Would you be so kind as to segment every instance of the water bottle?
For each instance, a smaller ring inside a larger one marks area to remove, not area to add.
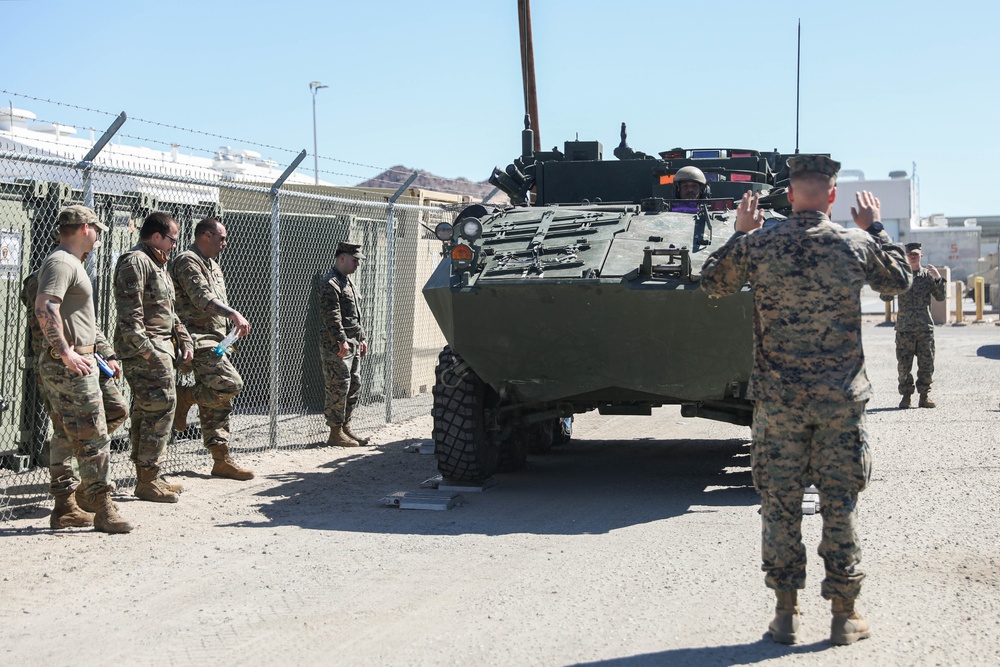
[[[215,354],[219,356],[224,355],[227,350],[238,337],[237,330],[235,326],[214,349]]]
[[[110,367],[104,357],[100,354],[95,352],[94,356],[101,371],[108,377],[114,377],[114,371]]]

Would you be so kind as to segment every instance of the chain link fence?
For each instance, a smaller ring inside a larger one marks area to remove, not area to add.
[[[136,244],[143,219],[154,210],[168,212],[179,224],[181,237],[175,254],[192,243],[195,224],[209,215],[220,218],[227,229],[229,244],[219,260],[226,277],[230,304],[250,320],[253,333],[238,342],[233,361],[246,383],[234,406],[231,449],[234,453],[301,448],[324,443],[329,432],[323,416],[324,389],[319,348],[320,315],[317,296],[319,282],[332,268],[338,242],[360,243],[367,258],[354,277],[363,296],[362,311],[370,348],[362,364],[362,390],[352,423],[358,433],[370,432],[389,422],[401,421],[430,412],[434,362],[445,341],[419,292],[439,259],[440,244],[429,230],[440,220],[452,221],[460,206],[423,205],[419,198],[404,196],[390,204],[388,195],[317,186],[243,183],[204,173],[163,173],[126,164],[97,163],[5,150],[0,143],[0,286],[3,296],[3,324],[0,330],[0,521],[8,520],[21,509],[48,502],[48,438],[52,429],[36,388],[25,307],[20,303],[21,282],[39,267],[53,246],[58,212],[68,204],[82,203],[93,208],[110,229],[85,264],[94,284],[98,323],[112,343],[116,311],[112,289],[113,269],[119,256]],[[209,465],[209,454],[203,447],[194,412],[187,431],[175,434],[165,453],[164,470],[170,473]],[[119,487],[128,488],[135,482],[126,424],[112,435],[111,477]],[[129,386],[121,379],[118,386],[129,398]],[[180,384],[194,379],[180,375]]]

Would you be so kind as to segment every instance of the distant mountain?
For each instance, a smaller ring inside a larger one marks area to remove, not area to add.
[[[494,187],[486,181],[475,182],[463,177],[451,179],[437,176],[428,172],[399,165],[390,168],[380,174],[357,185],[356,187],[385,188],[394,189],[403,184],[412,173],[417,172],[418,176],[411,186],[418,188],[440,192],[467,195],[480,200],[493,191]],[[491,201],[495,203],[507,202],[507,196],[501,192],[496,194]]]

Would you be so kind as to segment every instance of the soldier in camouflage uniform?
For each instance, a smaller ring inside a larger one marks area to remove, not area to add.
[[[48,395],[40,379],[40,366],[45,352],[49,349],[34,313],[34,304],[37,297],[38,271],[29,275],[22,284],[21,300],[28,313],[30,354],[25,356],[32,359],[37,385],[46,412],[53,420],[54,432],[60,436],[49,441],[50,493],[55,497],[75,489],[75,499],[81,508],[90,513],[95,511],[87,498],[86,490],[80,482],[76,457],[65,436],[65,430],[57,413],[52,410]],[[107,432],[110,437],[128,418],[128,404],[114,380],[121,379],[121,369],[113,350],[101,330],[97,328],[95,352],[105,358],[114,375],[110,377],[103,373],[99,373],[99,381],[105,414]],[[57,515],[53,512],[52,523],[56,523]],[[52,525],[53,529],[67,526]]]
[[[225,280],[221,268],[216,260],[227,244],[227,230],[217,218],[207,218],[197,223],[193,245],[171,262],[170,271],[177,291],[176,313],[186,327],[194,343],[193,369],[195,378],[195,387],[177,386],[177,409],[174,421],[175,430],[184,431],[187,426],[187,412],[193,404],[198,404],[203,441],[213,456],[212,475],[239,480],[250,480],[254,476],[252,471],[236,466],[229,455],[230,419],[234,399],[243,387],[242,378],[226,354],[218,355],[214,350],[227,334],[227,320],[231,321],[240,338],[249,333],[250,324],[243,315],[228,305]]]
[[[118,315],[115,336],[115,346],[121,358],[126,378],[134,394],[131,425],[131,459],[135,463],[138,481],[133,494],[140,499],[157,502],[177,502],[180,486],[168,482],[159,475],[161,458],[170,436],[176,403],[174,362],[178,352],[183,363],[193,359],[193,345],[186,329],[174,312],[174,286],[165,265],[170,252],[177,243],[178,225],[168,214],[156,212],[148,216],[141,227],[139,244],[120,257],[115,268],[114,289]]]
[[[97,245],[99,232],[108,230],[91,209],[82,206],[69,206],[58,215],[59,246],[46,258],[38,272],[34,314],[44,339],[36,368],[40,383],[46,396],[54,428],[51,444],[52,459],[56,462],[52,486],[56,501],[50,523],[53,528],[88,525],[92,522],[96,530],[111,533],[128,533],[133,527],[122,518],[110,497],[109,476],[109,440],[99,379],[100,372],[94,356],[98,333],[91,282],[82,263],[83,257]],[[66,450],[71,450],[78,461],[81,482],[88,505],[94,510],[93,515],[80,508],[74,498],[72,466],[65,470]]]
[[[831,643],[847,644],[870,635],[868,624],[854,607],[864,575],[859,568],[860,549],[855,528],[855,510],[859,492],[865,488],[870,474],[870,456],[865,427],[865,406],[872,390],[865,371],[861,334],[860,292],[865,282],[881,293],[898,294],[909,288],[911,276],[902,249],[893,244],[881,226],[879,201],[868,192],[859,193],[852,214],[859,230],[847,230],[829,220],[840,164],[822,155],[789,158],[791,216],[764,229],[762,212],[757,209],[757,195],[745,194],[738,208],[734,236],[704,262],[701,279],[704,291],[716,296],[735,293],[748,281],[754,290],[754,364],[747,395],[755,404],[751,458],[754,483],[761,496],[762,554],[766,585],[776,591],[777,608],[768,630],[775,642],[795,643],[799,620],[797,590],[805,587],[806,552],[801,540],[801,506],[804,486],[816,485],[820,493],[823,530],[819,553],[825,561],[826,576],[820,589],[824,598],[832,600]]]
[[[334,268],[324,279],[320,286],[319,295],[322,324],[320,347],[323,364],[326,400],[324,410],[327,422],[331,429],[327,445],[350,447],[368,444],[369,439],[360,437],[351,430],[350,422],[360,388],[360,358],[367,354],[367,344],[361,320],[360,294],[349,276],[357,270],[361,260],[365,259],[358,244],[340,243],[336,252]]]
[[[933,408],[937,406],[929,397],[934,369],[935,347],[932,317],[930,311],[931,298],[942,302],[946,296],[945,281],[936,268],[930,265],[924,269],[921,265],[922,252],[920,243],[907,243],[906,247],[907,257],[913,276],[912,288],[898,297],[898,312],[895,328],[896,353],[898,365],[898,389],[902,397],[898,408],[909,408],[914,387],[912,371],[913,360],[916,355],[918,368],[916,388],[920,396],[918,406],[922,408]],[[894,296],[881,294],[882,301],[891,302]]]

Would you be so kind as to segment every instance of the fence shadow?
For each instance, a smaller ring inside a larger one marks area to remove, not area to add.
[[[463,493],[459,506],[447,511],[400,510],[388,507],[381,499],[397,491],[418,491],[421,482],[436,474],[434,457],[403,452],[404,440],[381,445],[376,453],[348,453],[320,466],[321,470],[276,474],[277,485],[260,493],[262,504],[258,511],[265,521],[246,521],[228,525],[251,527],[295,525],[308,529],[355,532],[442,535],[476,534],[495,535],[518,533],[576,535],[607,532],[627,526],[651,522],[695,512],[713,512],[715,507],[758,504],[749,470],[748,440],[644,440],[621,441],[601,440],[575,441],[544,456],[531,457],[525,470],[496,475],[497,484],[481,493]]]
[[[675,649],[640,655],[583,663],[576,663],[574,667],[659,667],[663,665],[683,665],[687,667],[726,667],[753,664],[780,659],[782,656],[812,654],[834,648],[832,644],[820,642],[790,646],[776,644],[766,635],[758,641],[746,644]]]

